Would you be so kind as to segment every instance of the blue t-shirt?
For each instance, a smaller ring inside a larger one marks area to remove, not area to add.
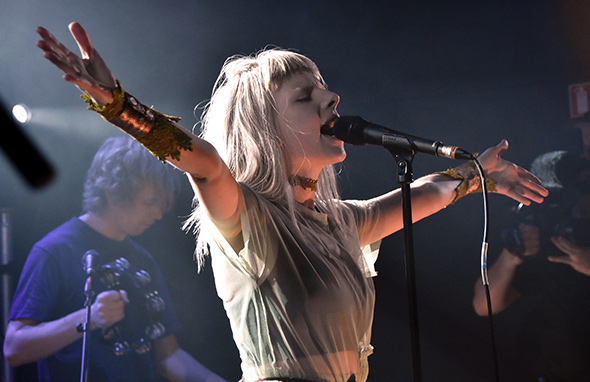
[[[165,328],[164,336],[177,332],[181,327],[174,311],[164,279],[152,256],[144,249],[132,240],[115,241],[107,238],[91,228],[78,218],[72,218],[34,245],[24,266],[14,297],[9,320],[24,318],[43,322],[52,321],[84,308],[85,297],[84,288],[87,277],[83,269],[82,258],[87,251],[94,250],[100,254],[100,264],[110,264],[117,259],[123,257],[131,264],[131,269],[144,269],[152,278],[148,286],[149,290],[155,290],[164,301],[164,310],[155,314]],[[88,349],[89,355],[88,379],[92,381],[110,382],[115,381],[158,381],[154,350],[142,354],[132,351],[124,355],[116,355],[113,349],[113,343],[101,341],[102,335],[101,330],[95,330],[90,333]],[[82,340],[78,340],[48,358],[38,361],[39,381],[80,381],[82,346]],[[125,319],[118,324],[120,338],[132,342],[145,336],[146,317],[154,318],[152,313],[146,314],[139,288],[127,289],[130,302],[125,309]],[[108,289],[99,277],[94,277],[94,296]]]

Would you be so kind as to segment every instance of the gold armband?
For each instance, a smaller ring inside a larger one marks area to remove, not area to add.
[[[166,161],[168,157],[179,160],[181,154],[180,150],[187,150],[192,151],[192,138],[173,122],[180,121],[180,117],[167,116],[138,102],[136,98],[125,92],[117,80],[117,86],[113,93],[113,102],[104,106],[100,106],[85,94],[81,96],[89,106],[88,109],[98,112],[104,119],[113,124],[134,138],[162,161]]]
[[[456,194],[451,204],[453,204],[461,198],[472,193],[482,192],[481,182],[481,178],[475,166],[472,162],[468,162],[453,169],[449,169],[441,172],[437,172],[436,174],[444,174],[450,176],[451,178],[461,180],[461,182],[455,189]],[[496,190],[494,181],[486,177],[486,187],[489,192],[495,192]]]

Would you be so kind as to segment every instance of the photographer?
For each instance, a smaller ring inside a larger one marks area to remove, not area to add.
[[[590,288],[590,191],[587,172],[587,163],[564,151],[556,151],[541,155],[533,162],[531,170],[551,192],[543,205],[532,207],[519,206],[513,215],[516,221],[501,233],[503,247],[488,273],[492,309],[498,329],[497,335],[499,352],[500,369],[505,381],[588,381],[590,374]],[[482,317],[488,314],[486,295],[483,284],[478,280],[475,285],[473,301],[475,312]]]

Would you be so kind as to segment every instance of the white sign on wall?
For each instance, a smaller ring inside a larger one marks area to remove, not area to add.
[[[586,113],[590,111],[590,83],[581,83],[577,84],[573,84],[568,87],[569,91],[570,107],[570,114],[571,118],[577,118],[582,116]]]

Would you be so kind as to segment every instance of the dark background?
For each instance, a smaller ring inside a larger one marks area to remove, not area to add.
[[[1,0],[0,5],[0,97],[5,107],[22,102],[31,107],[33,119],[22,129],[54,167],[57,175],[46,187],[33,188],[26,183],[5,154],[0,154],[0,207],[9,210],[12,233],[11,244],[16,278],[32,244],[64,221],[80,213],[83,178],[95,152],[105,138],[120,132],[86,109],[75,88],[60,79],[60,72],[42,57],[34,28],[42,24],[74,51],[78,51],[66,27],[70,21],[81,21],[97,48],[127,91],[166,114],[182,116],[185,127],[195,124],[194,106],[207,99],[222,63],[230,55],[251,53],[270,45],[294,49],[315,60],[330,87],[342,97],[339,110],[342,115],[353,114],[399,130],[457,145],[477,153],[505,138],[511,143],[504,157],[527,167],[536,156],[548,150],[577,148],[576,131],[566,127],[571,119],[567,85],[590,81],[588,30],[590,11],[583,1],[504,0],[458,1],[160,1]],[[493,381],[487,319],[476,316],[471,307],[472,288],[479,276],[479,254],[483,223],[481,197],[471,196],[414,226],[422,364],[424,381]],[[182,346],[198,360],[232,382],[240,378],[239,361],[222,305],[216,295],[209,265],[197,276],[192,258],[194,236],[180,230],[181,223],[190,210],[192,194],[187,183],[174,211],[137,240],[155,255],[164,271],[185,330],[179,337]],[[375,354],[370,357],[370,381],[412,380],[402,233],[398,233],[384,241],[377,267],[379,274],[375,279],[378,295],[373,336]],[[349,147],[342,175],[343,195],[349,198],[367,198],[397,187],[396,167],[389,153],[377,147]],[[418,155],[414,162],[415,177],[456,165],[449,160]],[[490,195],[491,228],[501,225],[504,211],[515,204],[508,198]],[[17,381],[29,381],[31,367],[16,369]],[[17,161],[31,161],[29,153],[17,147]],[[496,241],[490,241],[490,254],[499,249]]]

